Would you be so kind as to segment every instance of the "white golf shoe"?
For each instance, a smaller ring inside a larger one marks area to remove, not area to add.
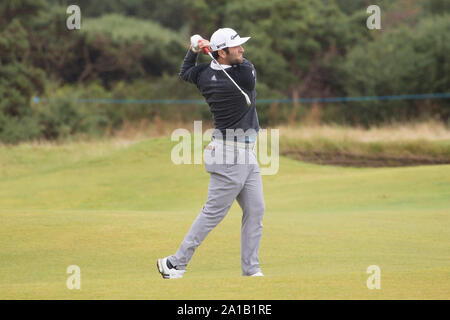
[[[257,277],[261,277],[264,276],[262,272],[258,272],[256,273],[250,276],[254,277],[257,276]]]
[[[159,271],[164,279],[171,279],[182,278],[185,272],[185,270],[178,270],[174,268],[169,268],[167,264],[167,256],[166,258],[160,259],[157,260],[157,267]]]

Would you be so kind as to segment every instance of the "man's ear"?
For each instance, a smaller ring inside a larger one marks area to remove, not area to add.
[[[223,50],[219,50],[218,53],[220,57],[224,59],[225,57],[226,59],[227,53]]]

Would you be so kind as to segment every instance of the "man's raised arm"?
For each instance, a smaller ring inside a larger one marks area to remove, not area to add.
[[[197,65],[198,54],[193,52],[189,49],[185,57],[179,73],[180,76],[183,80],[196,84],[197,81],[196,76],[195,68]]]
[[[193,52],[192,44],[185,57],[179,73],[180,77],[184,80],[192,83],[197,84],[197,78],[200,71],[207,67],[208,64],[203,64],[197,65],[198,52]],[[209,47],[209,40],[200,39],[198,43],[198,49],[199,53],[204,47]]]

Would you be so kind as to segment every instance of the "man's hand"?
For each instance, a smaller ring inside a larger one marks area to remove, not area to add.
[[[210,50],[210,42],[207,40],[203,39],[199,41],[199,47],[200,51],[202,51],[205,55],[206,53],[207,52],[203,51],[203,48],[209,48]]]
[[[197,53],[201,51],[205,54],[206,54],[203,50],[203,48],[209,48],[210,44],[209,41],[202,38],[198,35],[195,35],[191,37],[191,44],[190,49],[195,53]]]

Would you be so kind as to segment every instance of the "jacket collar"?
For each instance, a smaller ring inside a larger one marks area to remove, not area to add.
[[[210,67],[214,70],[221,70],[221,68],[213,61],[211,61]],[[225,69],[230,68],[232,67],[229,65],[222,65],[224,64],[220,65]]]

